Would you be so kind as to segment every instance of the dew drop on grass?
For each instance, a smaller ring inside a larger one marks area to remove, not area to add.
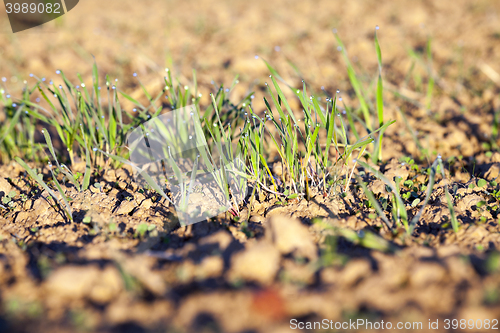
[[[256,54],[254,58],[257,59],[260,57],[257,55]]]
[[[6,98],[10,98],[11,96],[12,95],[8,94],[7,93]]]
[[[60,70],[55,70],[57,71],[54,73],[59,74],[62,72]]]
[[[62,85],[59,85],[59,89],[62,89]]]
[[[51,86],[53,83],[52,79],[49,83]]]
[[[29,76],[32,77],[35,75],[31,73],[30,72]],[[4,81],[6,81],[6,78],[4,77],[3,76],[2,81],[6,82]],[[5,80],[4,80],[4,79],[5,79]]]
[[[40,79],[44,82],[46,81],[46,78],[44,78]]]
[[[337,33],[337,29],[335,28],[333,28],[332,31],[335,35]]]
[[[135,108],[133,108],[133,112],[136,112],[138,110]]]
[[[279,47],[281,46],[275,46],[274,49],[276,52],[279,52],[281,48]]]
[[[25,111],[25,114],[28,114],[28,111]]]
[[[343,100],[342,97],[339,97],[339,101],[342,101]]]
[[[339,94],[340,92],[339,88],[338,90],[337,88],[336,93]]]
[[[254,99],[254,95],[251,95],[251,99]]]
[[[337,113],[337,116],[340,117],[340,113]]]
[[[57,94],[52,95],[57,98]]]
[[[188,90],[189,88],[186,84],[184,87],[185,90]]]
[[[377,24],[375,28],[377,30],[379,30],[379,26]]]
[[[93,150],[93,151],[97,151],[98,149],[94,147]]]
[[[85,87],[85,83],[83,83],[82,82],[81,87]]]
[[[115,84],[114,86],[113,84],[112,89],[115,90],[116,88]]]
[[[15,107],[18,105],[16,103],[12,103],[12,106]]]
[[[340,46],[338,46],[337,49],[337,51],[340,51],[338,52],[342,51],[342,47]]]
[[[228,92],[229,92],[229,88],[226,88],[225,91]]]
[[[134,72],[133,75],[135,77],[137,77],[137,73]]]
[[[346,110],[343,110],[342,113],[343,114],[345,115],[346,114]]]
[[[78,85],[77,84],[76,89],[79,89],[81,87]]]
[[[40,102],[40,98],[36,98],[36,101],[37,103]]]
[[[438,154],[437,157],[440,161],[442,158],[440,154]]]

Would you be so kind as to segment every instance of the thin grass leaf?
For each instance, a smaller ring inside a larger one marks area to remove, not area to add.
[[[452,199],[448,191],[448,186],[449,185],[445,184],[445,196],[447,201],[447,205],[450,213],[450,217],[452,225],[452,227],[455,233],[457,233],[459,228],[459,223],[456,217],[455,213]],[[441,172],[444,181],[445,178],[444,167],[442,163],[442,159],[438,156],[438,161]]]
[[[73,221],[72,213],[71,212],[71,207],[70,209],[69,204],[70,203],[65,202],[65,204],[67,203],[66,210],[64,207],[57,197],[55,193],[51,190],[43,180],[37,175],[35,171],[30,168],[25,162],[18,157],[15,157],[16,162],[18,162],[28,173],[39,185],[47,191],[50,195],[59,205],[66,213],[71,222],[72,221]]]
[[[404,203],[402,199],[396,186],[379,171],[370,166],[362,161],[357,161],[361,166],[367,170],[371,171],[375,176],[383,181],[386,185],[390,187],[393,193],[396,198],[398,209],[398,215],[401,219],[404,227],[409,235],[410,231],[408,224],[408,218]]]
[[[365,194],[369,200],[373,207],[374,207],[378,214],[382,219],[388,229],[391,230],[391,226],[390,223],[375,197],[374,198],[373,192],[368,189],[366,185],[358,175],[356,174],[355,176],[358,183],[362,188]]]
[[[334,34],[340,47],[345,61],[347,66],[348,76],[352,86],[358,99],[360,103],[361,109],[365,119],[365,123],[367,127],[371,132],[372,128],[369,109],[362,91],[362,86],[350,61],[345,47],[337,33]]]
[[[57,179],[57,178],[52,169],[50,170],[52,175],[54,183],[57,189],[61,195],[61,197],[66,207],[67,211],[68,213],[69,211],[69,217],[71,221],[73,220],[72,216],[72,212],[71,207],[69,204],[68,198],[65,193]]]
[[[6,128],[4,132],[0,138],[0,145],[10,133],[15,126],[18,122],[24,106],[20,106],[17,110],[10,122],[8,127]]]
[[[436,171],[438,163],[438,159],[436,159],[432,165],[430,170],[429,181],[427,187],[427,191],[425,199],[423,204],[421,208],[418,213],[414,216],[410,224],[410,234],[414,232],[413,231],[421,216],[430,198],[431,193],[432,193],[435,180]]]

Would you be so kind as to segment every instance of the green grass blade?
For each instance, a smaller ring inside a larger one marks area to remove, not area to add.
[[[15,157],[16,162],[18,162],[28,173],[40,186],[46,190],[59,205],[60,207],[64,207],[63,206],[55,194],[41,178],[37,175],[35,171],[30,168],[25,162],[18,157]],[[73,218],[70,209],[67,210],[63,208],[67,214],[69,219],[73,222]]]
[[[423,204],[421,208],[418,213],[414,216],[410,224],[410,233],[413,233],[413,231],[425,208],[430,198],[430,196],[432,192],[435,180],[436,171],[438,163],[438,159],[436,159],[432,165],[430,170],[429,181],[427,187],[427,191],[425,199]]]
[[[17,110],[9,124],[9,125],[5,130],[4,132],[0,138],[0,145],[10,133],[15,126],[18,122],[24,106],[20,106]]]
[[[382,219],[385,224],[390,231],[391,229],[390,222],[380,206],[378,202],[374,196],[372,191],[369,190],[366,185],[358,175],[356,174],[355,176],[359,185],[361,186],[365,194],[369,200],[373,207],[374,207],[378,214]]]
[[[378,116],[379,126],[380,128],[382,126],[384,122],[383,111],[383,86],[381,74],[379,73],[377,84],[376,102],[377,106],[377,112]],[[373,153],[374,161],[375,159],[374,163],[378,158],[378,162],[382,160],[382,145],[383,131],[381,131],[379,136],[378,139],[378,155]]]
[[[453,229],[455,233],[457,233],[459,228],[459,223],[456,217],[453,204],[452,199],[448,191],[448,186],[449,185],[445,184],[445,196],[447,201],[447,205],[450,213],[450,217]],[[438,156],[438,161],[441,172],[443,179],[444,181],[445,179],[444,167],[442,163],[442,159]]]
[[[390,187],[392,191],[396,198],[398,209],[398,213],[407,232],[409,235],[410,231],[408,224],[408,219],[407,214],[404,203],[400,195],[398,190],[395,185],[380,172],[364,162],[358,161],[361,166],[367,170],[371,171],[376,177],[383,181],[386,185]]]
[[[362,91],[362,86],[360,82],[357,77],[355,70],[350,61],[347,54],[345,47],[337,33],[334,34],[340,47],[345,61],[347,66],[348,76],[352,86],[358,99],[360,103],[361,109],[364,116],[367,128],[371,131],[372,127],[368,105]]]

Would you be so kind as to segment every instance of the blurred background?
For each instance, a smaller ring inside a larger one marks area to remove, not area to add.
[[[146,86],[159,87],[166,67],[172,68],[174,75],[187,82],[192,79],[192,70],[196,69],[201,84],[209,84],[213,80],[220,84],[230,84],[235,75],[239,75],[241,86],[234,92],[242,94],[263,83],[268,73],[263,61],[254,57],[257,55],[271,62],[285,78],[297,79],[296,69],[309,84],[335,89],[341,87],[346,76],[345,66],[331,29],[336,28],[353,61],[372,73],[376,66],[373,37],[375,25],[380,25],[379,36],[387,79],[397,84],[410,66],[409,49],[422,51],[428,38],[432,38],[435,70],[439,75],[458,78],[468,76],[464,71],[476,71],[480,62],[486,62],[496,73],[500,73],[500,63],[496,57],[500,52],[500,1],[415,1],[411,0],[395,1],[283,1],[219,1],[203,0],[199,1],[145,0],[140,2],[129,0],[82,0],[71,12],[42,26],[12,34],[2,2],[0,9],[0,75],[13,84],[20,83],[32,73],[39,77],[54,78],[56,69],[61,69],[72,79],[79,73],[90,80],[94,56],[102,74],[121,79],[121,88],[137,88],[137,81],[132,75],[135,71]]]

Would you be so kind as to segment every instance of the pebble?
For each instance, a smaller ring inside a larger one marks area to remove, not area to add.
[[[279,252],[283,254],[288,254],[294,252],[299,256],[308,258],[311,260],[317,259],[317,249],[309,232],[308,228],[295,218],[289,218],[282,216],[274,216],[269,220],[270,232],[266,232],[266,236],[269,235],[273,240]]]
[[[261,242],[251,245],[243,251],[233,255],[231,261],[231,267],[228,273],[230,280],[236,281],[240,279],[255,281],[265,285],[271,284],[273,281],[278,271],[279,267],[280,255],[278,250],[271,244],[262,240]]]
[[[123,200],[118,208],[116,212],[116,214],[121,215],[128,214],[134,210],[136,206],[136,205],[135,201],[131,200],[132,201],[124,200]]]
[[[3,195],[0,195],[0,196],[0,197],[6,195],[12,190],[12,186],[10,184],[5,178],[1,177],[0,178],[0,194],[3,192]]]

